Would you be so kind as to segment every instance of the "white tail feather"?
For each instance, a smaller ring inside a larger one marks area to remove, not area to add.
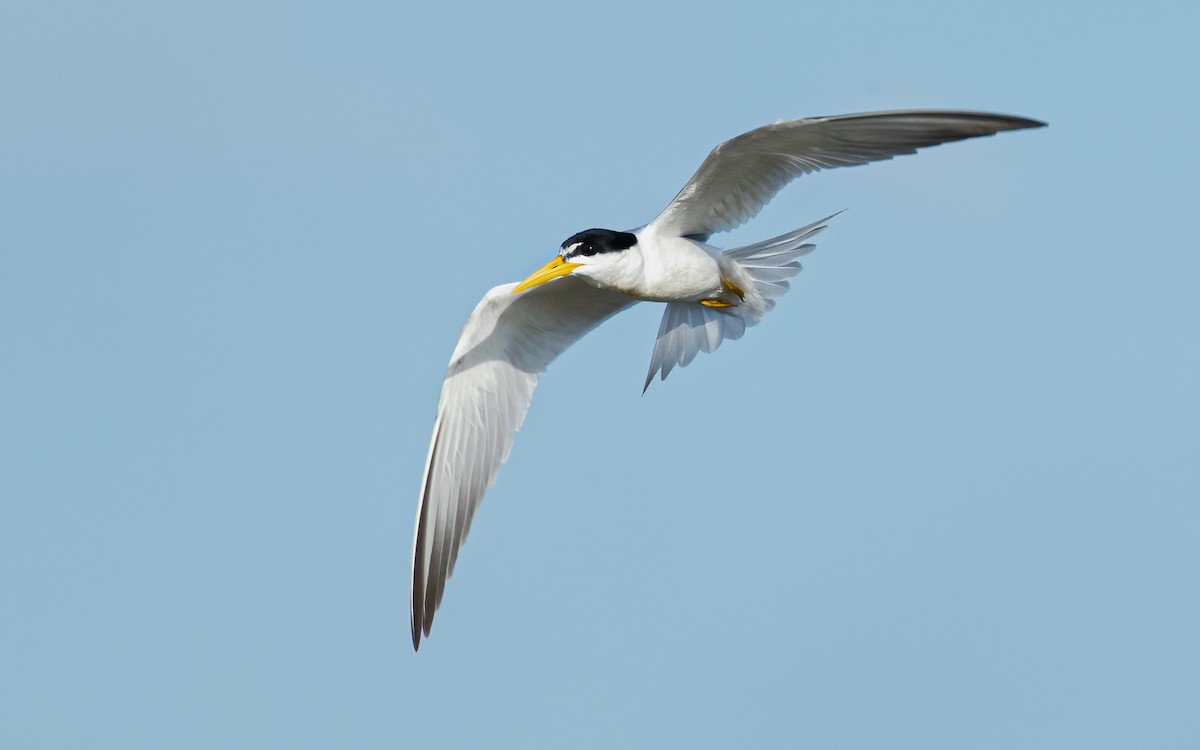
[[[816,245],[806,242],[826,227],[826,222],[839,214],[834,214],[816,222],[771,239],[724,251],[719,258],[723,272],[745,292],[745,299],[733,307],[713,308],[694,302],[675,302],[667,303],[653,351],[644,391],[659,372],[663,381],[676,366],[687,366],[700,351],[711,354],[727,339],[736,340],[742,336],[746,328],[757,324],[763,316],[790,287],[788,280],[800,272],[802,267],[797,259],[811,252]]]

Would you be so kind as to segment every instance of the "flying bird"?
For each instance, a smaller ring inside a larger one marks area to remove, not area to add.
[[[913,110],[869,113],[780,121],[748,132],[717,146],[670,204],[649,224],[626,231],[590,228],[567,238],[554,258],[523,281],[494,287],[484,295],[462,329],[443,382],[419,499],[412,552],[411,623],[414,650],[429,631],[476,509],[512,446],[540,376],[559,354],[606,319],[640,301],[666,302],[644,388],[658,375],[664,380],[674,367],[688,365],[698,352],[713,353],[726,339],[737,339],[772,309],[801,267],[797,259],[815,248],[810,242],[831,216],[775,238],[724,251],[707,243],[711,235],[732,229],[753,218],[780,189],[797,177],[823,169],[860,165],[916,152],[920,148],[1006,131],[1042,127],[1045,123],[1021,117],[966,111]]]

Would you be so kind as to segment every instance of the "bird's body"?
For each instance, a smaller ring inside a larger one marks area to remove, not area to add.
[[[638,243],[627,252],[636,253],[636,262],[628,264],[617,283],[608,287],[642,301],[669,302],[687,300],[697,300],[719,293],[722,270],[719,261],[719,251],[689,238],[665,236],[644,229],[634,232]]]
[[[824,219],[778,237],[725,251],[708,244],[710,235],[734,228],[754,216],[779,189],[799,175],[830,167],[858,165],[950,141],[1045,125],[1025,118],[959,111],[902,111],[785,121],[751,131],[716,147],[673,201],[653,222],[629,232],[590,228],[567,239],[553,260],[521,283],[497,286],[486,294],[465,323],[446,372],[422,485],[413,542],[411,605],[413,646],[428,632],[476,508],[510,450],[541,373],[562,351],[609,317],[640,301],[666,303],[645,386],[659,373],[664,380],[674,367],[688,365],[699,352],[714,352],[725,339],[737,339],[771,309],[800,268],[798,258],[814,249],[809,240],[824,228]]]

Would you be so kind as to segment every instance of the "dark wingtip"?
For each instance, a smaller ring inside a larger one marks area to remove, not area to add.
[[[1010,116],[1012,120],[1016,122],[1013,129],[1026,129],[1048,127],[1049,123],[1035,119],[1015,116]]]
[[[421,555],[414,555],[410,595],[410,624],[414,651],[418,651],[421,638],[421,624],[424,618],[423,606],[424,598],[424,587],[422,583],[424,568]],[[417,549],[419,549],[423,535],[423,528],[419,525],[417,535]]]
[[[997,113],[970,111],[947,111],[949,115],[976,121],[992,132],[1001,132],[1046,127],[1048,123],[1038,120],[1021,116]]]
[[[418,651],[422,634],[422,624],[425,618],[424,606],[425,592],[425,587],[422,583],[422,578],[424,571],[420,557],[416,556],[414,560],[414,567],[412,583],[412,588],[410,592],[410,624],[414,651]]]

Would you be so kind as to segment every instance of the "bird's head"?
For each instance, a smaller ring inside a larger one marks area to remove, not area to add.
[[[619,289],[624,286],[627,277],[640,272],[641,258],[637,248],[638,238],[634,233],[602,229],[588,229],[573,235],[562,243],[559,254],[550,262],[536,271],[514,288],[513,292],[517,293],[559,277],[571,274],[582,278],[597,287]]]

